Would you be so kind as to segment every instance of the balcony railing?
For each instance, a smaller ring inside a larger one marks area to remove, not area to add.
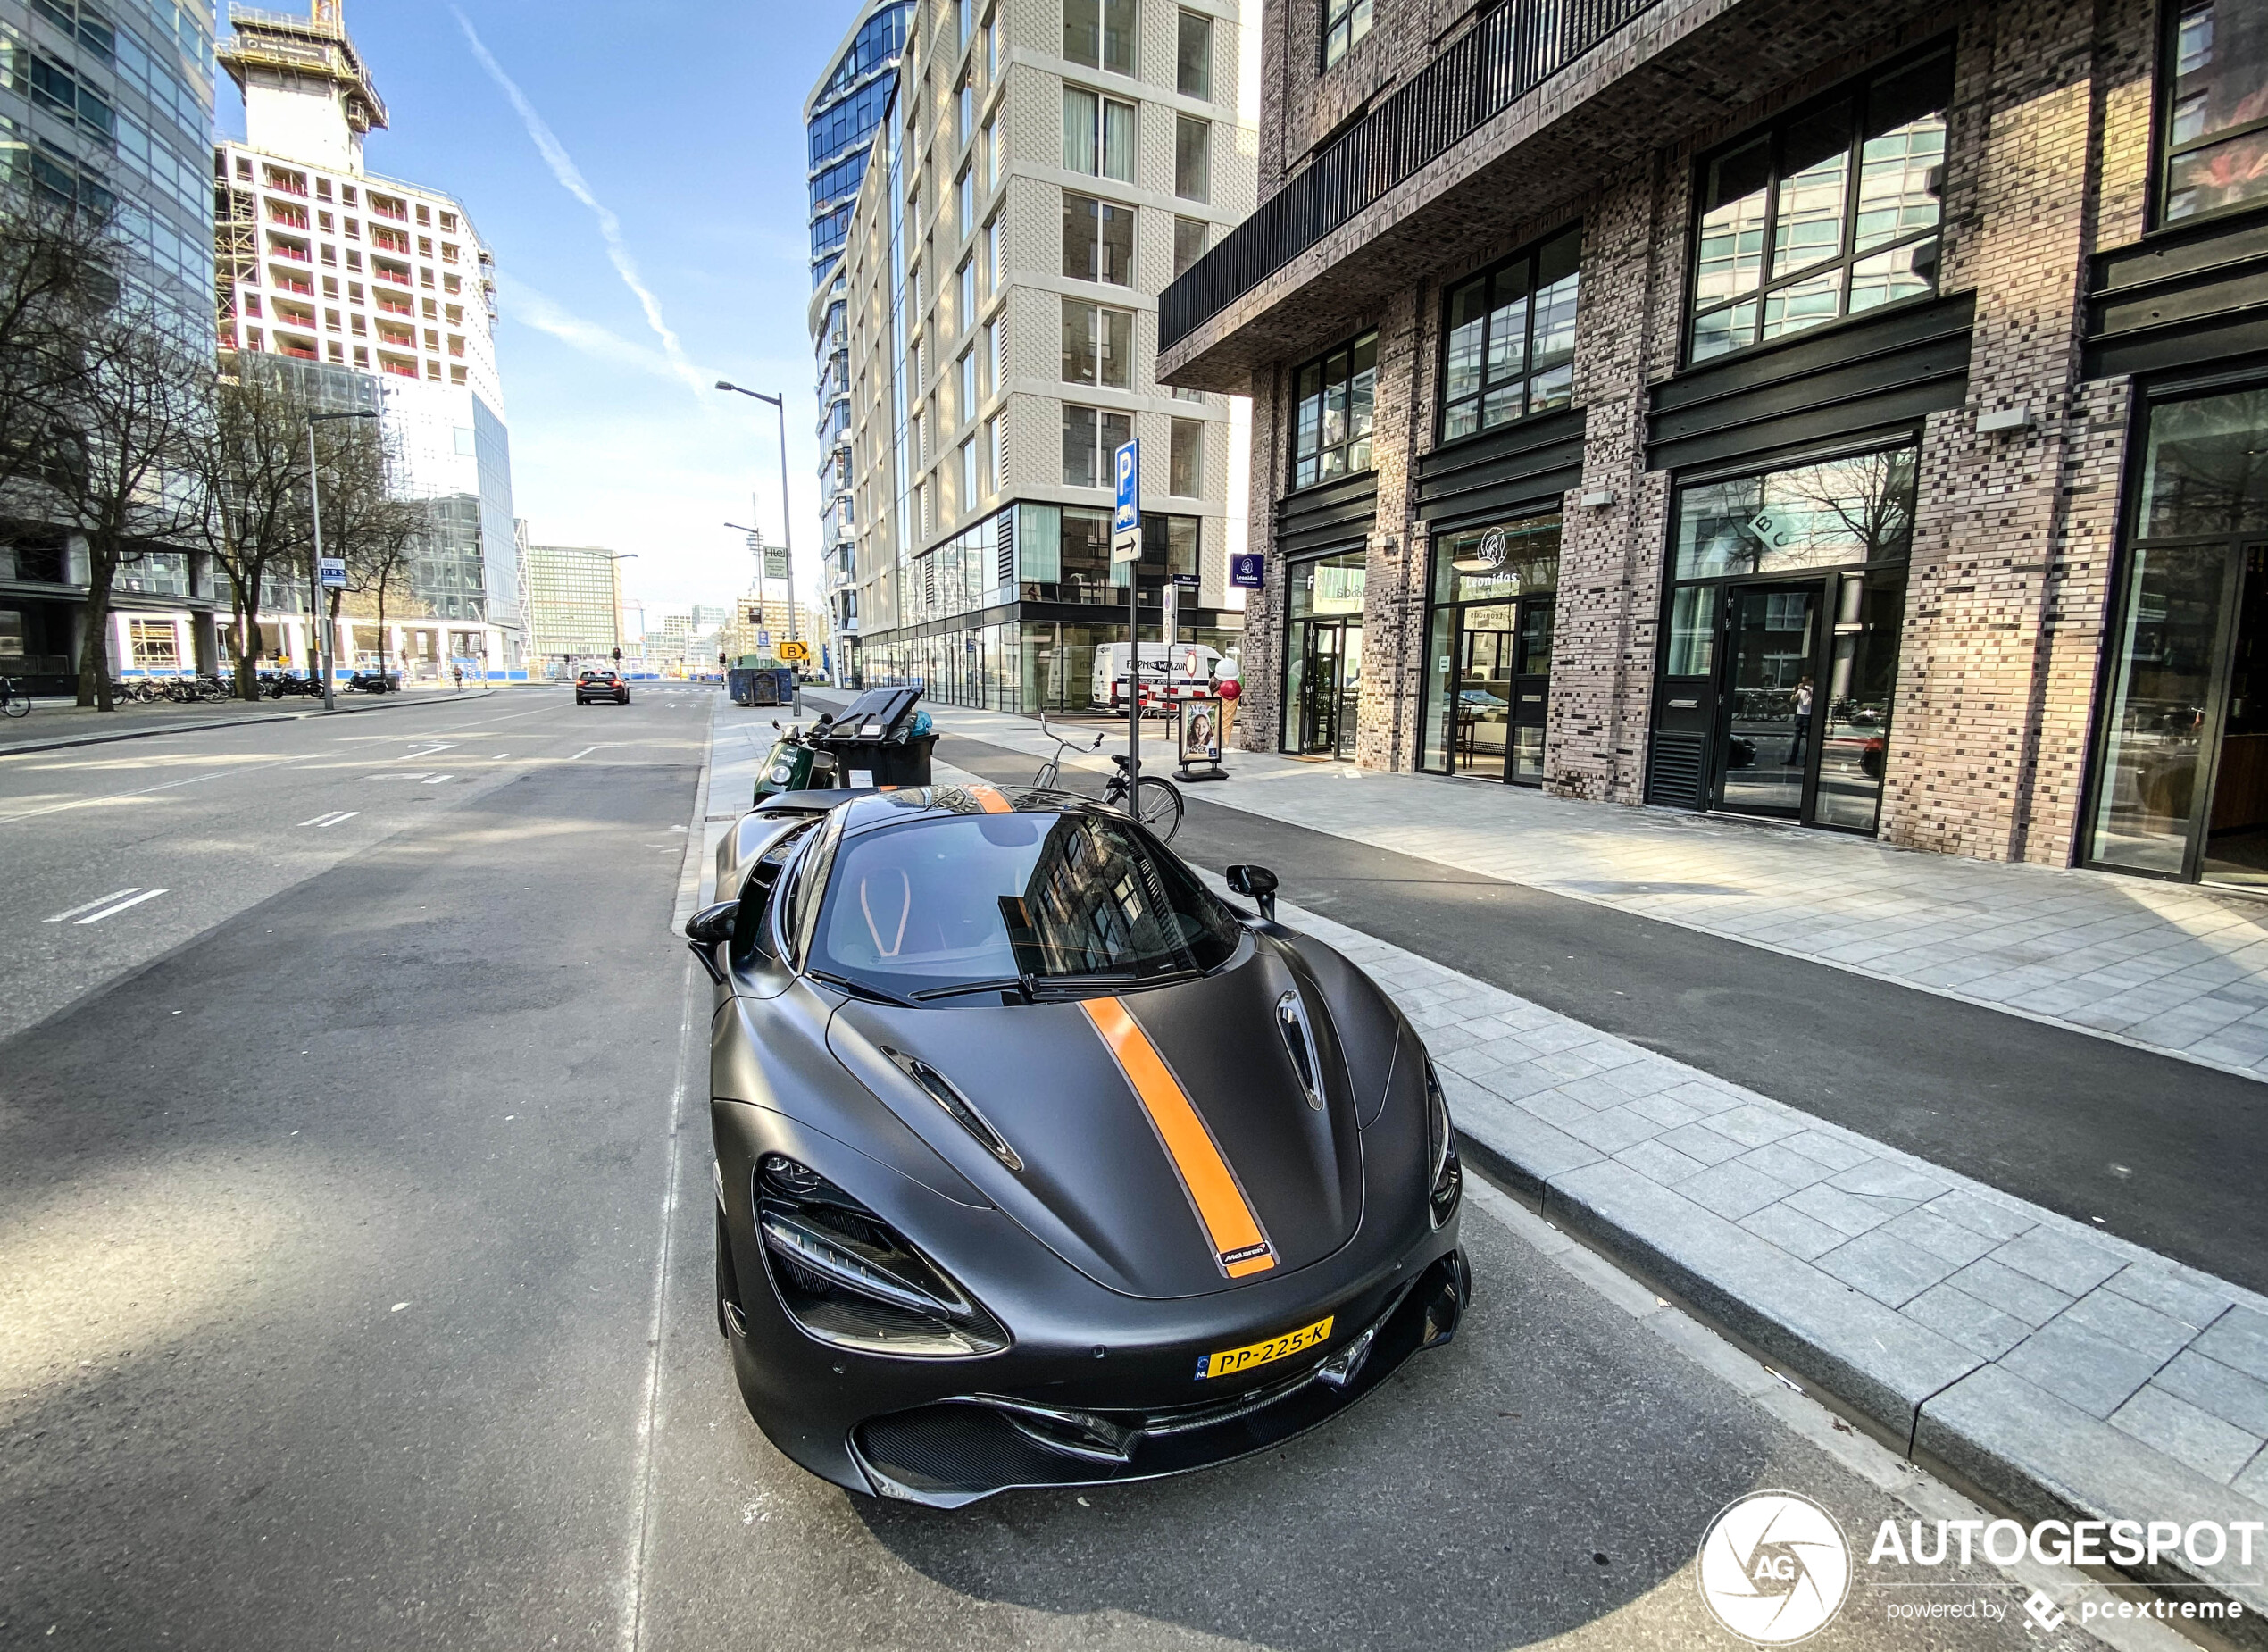
[[[1160,349],[1168,349],[1535,88],[1649,9],[1660,0],[1503,0],[1416,75],[1331,144],[1163,292],[1160,305]]]

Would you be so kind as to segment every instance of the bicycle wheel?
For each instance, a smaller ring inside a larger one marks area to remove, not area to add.
[[[0,713],[13,719],[27,716],[31,709],[30,698],[13,682],[8,682],[0,693]]]
[[[1136,790],[1136,816],[1160,841],[1170,841],[1180,824],[1184,807],[1182,797],[1176,787],[1163,779],[1145,775],[1139,780]]]

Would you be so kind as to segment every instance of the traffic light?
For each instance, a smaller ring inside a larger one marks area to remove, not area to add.
[[[718,663],[721,667],[726,665],[727,655],[723,651],[720,651],[718,657]]]
[[[622,657],[622,652],[619,646],[613,648],[613,659],[618,666]]]

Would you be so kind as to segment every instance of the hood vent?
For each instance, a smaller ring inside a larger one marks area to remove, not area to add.
[[[878,1046],[880,1053],[920,1087],[1010,1171],[1021,1173],[1024,1170],[1023,1161],[1007,1141],[960,1091],[942,1073],[919,1059],[886,1046]]]
[[[1319,1112],[1325,1106],[1321,1062],[1301,997],[1296,990],[1284,992],[1276,1004],[1276,1021],[1309,1106]]]

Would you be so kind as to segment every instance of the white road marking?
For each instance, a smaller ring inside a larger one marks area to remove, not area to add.
[[[428,785],[434,785],[442,783],[453,778],[452,773],[446,772],[432,775],[425,779],[421,783]]]
[[[323,829],[338,825],[357,815],[360,811],[337,811],[300,822],[299,826]]]
[[[622,743],[605,742],[588,747],[567,758],[566,761],[575,761],[597,750],[615,747]]]
[[[126,791],[96,795],[0,816],[0,823],[7,823],[52,813],[139,796],[250,772],[264,765],[248,764],[237,768],[204,774]]]
[[[96,923],[127,909],[169,892],[163,889],[154,889],[142,891],[113,905],[76,920],[76,926]]]
[[[504,752],[500,752],[494,755],[492,760],[502,760],[507,757],[509,754]]]
[[[426,772],[388,772],[367,774],[360,777],[366,780],[402,780],[419,781],[426,779]]]
[[[453,748],[456,742],[440,742],[421,746],[419,750],[404,752],[398,760],[409,760],[416,757],[432,755],[438,752]]]
[[[60,922],[75,917],[122,897],[135,893],[140,886],[128,886],[104,896],[81,904],[43,920],[46,922]]]

